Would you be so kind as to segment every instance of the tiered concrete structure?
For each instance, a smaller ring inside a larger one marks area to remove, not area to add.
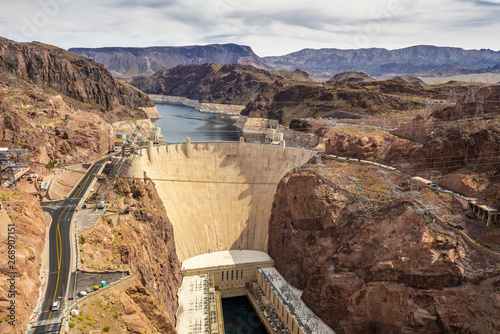
[[[251,290],[264,310],[268,319],[272,324],[272,329],[275,333],[279,329],[280,333],[295,334],[335,334],[335,332],[329,327],[310,310],[301,299],[302,291],[296,289],[288,283],[274,267],[259,268],[257,275],[257,282],[251,286]]]
[[[268,223],[277,186],[284,175],[296,165],[303,165],[317,152],[304,149],[270,145],[228,142],[192,143],[188,139],[186,143],[152,147],[141,150],[142,156],[135,159],[128,173],[129,177],[144,178],[144,170],[148,178],[152,179],[163,202],[170,220],[174,227],[177,253],[181,261],[206,253],[235,249],[243,249],[267,251],[268,233]]]
[[[213,285],[213,276],[204,274],[190,276],[185,278],[181,287],[178,292],[179,298],[179,307],[176,316],[177,319],[176,328],[179,333],[200,334],[224,334],[222,313],[220,307],[220,295],[215,289]]]

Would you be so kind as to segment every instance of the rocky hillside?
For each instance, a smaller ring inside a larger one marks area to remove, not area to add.
[[[42,174],[49,170],[51,166],[63,166],[96,159],[109,150],[110,145],[114,144],[115,136],[111,126],[98,115],[91,112],[77,111],[65,102],[61,95],[47,94],[37,90],[27,90],[17,87],[11,91],[0,83],[0,145],[4,147],[29,149],[31,168]]]
[[[500,109],[500,85],[481,87],[476,93],[478,98],[484,98],[484,115],[483,119],[475,118],[478,102],[459,103],[455,106],[439,107],[429,116],[419,116],[409,121],[402,122],[398,128],[390,133],[374,129],[367,129],[363,131],[358,127],[332,128],[327,135],[326,151],[335,155],[364,159],[369,159],[393,165],[411,174],[418,174],[428,178],[428,170],[436,170],[441,172],[440,184],[471,197],[479,196],[495,207],[500,206],[500,195],[497,185],[500,181],[500,125],[499,121]]]
[[[416,77],[412,76],[397,76],[392,79],[392,80],[410,84],[424,86],[425,84],[422,80]]]
[[[275,67],[286,70],[301,69],[322,78],[328,78],[337,73],[352,71],[361,71],[373,76],[380,76],[386,74],[410,74],[437,69],[450,65],[458,65],[480,69],[500,64],[500,51],[484,50],[466,50],[459,48],[420,45],[401,49],[391,50],[376,48],[343,50],[339,49],[306,49],[283,56],[263,57],[264,61]]]
[[[49,88],[76,100],[84,103],[101,105],[102,111],[111,111],[121,105],[134,109],[141,107],[154,107],[153,102],[143,93],[127,84],[116,80],[110,74],[102,65],[59,48],[37,42],[29,43],[17,43],[4,38],[0,38],[0,69],[9,73],[19,79],[28,80],[36,85]]]
[[[33,168],[39,172],[45,170],[45,165],[65,165],[95,159],[108,150],[115,140],[114,134],[110,124],[123,119],[148,119],[144,110],[155,106],[148,95],[129,85],[114,79],[103,66],[92,61],[55,47],[39,43],[17,43],[0,37],[0,145],[4,147],[29,149]]]
[[[500,63],[493,66],[485,68],[476,68],[470,67],[453,64],[439,68],[421,72],[415,74],[421,77],[431,77],[452,76],[472,74],[489,73],[500,73]]]
[[[327,81],[327,83],[337,83],[342,82],[351,83],[355,83],[372,82],[376,80],[372,78],[365,73],[361,72],[342,72],[344,73],[339,73],[337,74]]]
[[[275,259],[276,267],[292,285],[304,291],[302,297],[306,304],[339,334],[348,333],[492,333],[500,331],[500,275],[497,268],[498,260],[484,255],[466,244],[460,237],[410,210],[411,202],[397,201],[379,207],[371,213],[357,209],[336,189],[329,186],[315,175],[303,171],[288,174],[279,184],[273,207],[269,230],[269,254]],[[341,167],[342,173],[348,176],[348,170]]]
[[[367,116],[382,116],[417,109],[424,107],[425,97],[442,100],[448,97],[451,84],[425,87],[399,81],[388,80],[384,81],[351,83],[346,82],[330,83],[326,84],[298,83],[291,85],[282,85],[278,83],[267,87],[258,94],[253,101],[247,104],[246,109],[242,111],[242,115],[278,120],[282,124],[288,125],[292,119],[326,117],[331,114],[337,112],[357,114]],[[457,94],[462,98],[466,87],[456,87]],[[346,74],[346,78],[350,76]]]
[[[0,252],[4,258],[0,263],[0,301],[0,313],[2,321],[0,323],[0,332],[18,334],[25,333],[30,317],[38,302],[39,290],[42,284],[40,277],[41,275],[40,269],[43,258],[43,253],[46,235],[46,223],[48,224],[38,200],[34,197],[12,189],[0,188]],[[12,245],[12,237],[15,237],[15,259],[14,270],[10,269],[7,257],[12,248],[8,245]],[[7,316],[11,313],[7,308],[11,300],[15,302],[14,321],[15,326],[8,324],[11,319]],[[14,283],[16,297],[9,296],[10,284]],[[8,228],[10,223],[15,224],[15,233],[9,235]],[[16,277],[12,283],[8,281],[12,276]]]
[[[250,65],[264,69],[270,69],[272,68],[253,52],[251,47],[233,44],[195,46],[171,47],[124,48],[119,47],[95,48],[72,48],[68,50],[80,56],[92,59],[97,62],[102,64],[115,75],[120,77],[126,76],[151,75],[160,70],[176,67],[177,65],[196,64],[201,64],[209,62],[224,64],[241,64]]]
[[[118,310],[122,308],[129,311],[119,312],[111,319],[98,317],[100,310],[96,310],[90,315],[99,322],[94,324],[101,327],[110,326],[117,333],[142,333],[146,332],[175,333],[175,312],[177,308],[177,290],[181,284],[180,265],[176,252],[172,226],[168,219],[163,205],[151,181],[119,180],[109,198],[113,210],[123,211],[127,206],[130,210],[130,214],[120,216],[120,224],[116,227],[107,218],[80,236],[85,241],[81,246],[81,269],[91,270],[117,270],[122,265],[130,270],[135,281],[134,286],[120,291],[114,290],[114,309]]]
[[[135,80],[131,83],[145,93],[185,97],[202,102],[228,104],[244,105],[250,101],[266,87],[277,82],[286,82],[291,81],[286,77],[309,80],[306,74],[300,71],[276,73],[260,69],[247,65],[223,65],[212,63],[207,63],[200,65],[180,65],[174,68],[160,71],[149,77],[142,77]]]

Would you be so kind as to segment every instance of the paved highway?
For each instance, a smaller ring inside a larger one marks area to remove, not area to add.
[[[102,166],[109,159],[107,158],[99,161],[90,167],[75,189],[71,192],[68,198],[58,202],[45,205],[42,204],[42,208],[50,214],[52,218],[52,222],[49,232],[49,272],[46,289],[41,311],[36,324],[28,333],[58,333],[60,328],[69,285],[69,280],[72,267],[71,258],[72,251],[71,244],[72,237],[70,234],[72,217],[80,201],[87,193],[94,180],[94,175],[102,170]],[[59,310],[51,310],[51,307],[55,301],[60,301],[60,306]]]

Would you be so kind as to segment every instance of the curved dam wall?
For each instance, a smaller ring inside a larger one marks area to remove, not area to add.
[[[128,173],[130,177],[143,178],[144,174],[153,181],[167,211],[168,217],[173,224],[177,253],[181,261],[205,253],[234,249],[247,249],[267,252],[268,234],[268,225],[275,193],[279,182],[288,171],[307,162],[316,152],[311,150],[281,146],[247,143],[227,142],[191,143],[151,147],[142,150],[142,157],[136,158]]]

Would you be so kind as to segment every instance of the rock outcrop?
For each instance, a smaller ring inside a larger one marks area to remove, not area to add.
[[[33,170],[43,173],[47,170],[45,166],[52,162],[52,166],[62,166],[84,162],[88,162],[99,157],[114,144],[115,138],[112,127],[99,116],[93,113],[81,111],[76,111],[67,104],[60,95],[51,95],[36,91],[28,93],[22,89],[16,90],[15,95],[9,94],[3,95],[0,83],[0,142],[2,147],[19,148],[28,149]]]
[[[93,271],[106,270],[117,270],[122,265],[129,269],[136,280],[135,286],[125,290],[128,296],[121,296],[122,304],[136,311],[118,315],[117,319],[123,322],[126,326],[125,330],[133,330],[138,333],[142,333],[138,328],[150,330],[151,322],[160,333],[175,333],[175,311],[177,307],[177,291],[181,283],[180,270],[180,263],[177,257],[172,226],[168,219],[163,205],[151,181],[125,180],[119,180],[115,186],[114,191],[110,198],[113,208],[122,211],[126,208],[131,212],[127,215],[121,215],[119,224],[106,218],[97,225],[86,231],[80,236],[86,241],[80,245],[82,256],[82,268]]]
[[[4,258],[0,262],[0,312],[2,319],[0,323],[0,333],[25,333],[30,317],[38,302],[39,290],[41,286],[40,271],[46,236],[46,218],[36,198],[18,191],[4,188],[0,188],[1,195],[0,226],[0,252]],[[15,253],[14,261],[10,262],[8,256]],[[14,308],[12,313],[8,308],[13,300]],[[48,272],[43,274],[48,277]],[[11,222],[14,226],[8,226]],[[13,318],[8,317],[13,314]],[[13,320],[12,324],[8,323]]]
[[[345,72],[341,73],[338,73],[326,82],[331,83],[337,83],[341,82],[352,83],[356,83],[371,82],[376,81],[376,80],[365,73],[363,72]]]
[[[115,139],[113,130],[109,124],[121,120],[148,119],[161,117],[148,95],[129,85],[114,79],[103,66],[92,61],[55,47],[36,42],[32,43],[17,43],[0,37],[0,142],[2,147],[29,149],[31,162],[35,164],[32,168],[39,172],[45,171],[45,165],[60,166],[90,161],[99,157],[113,146]]]
[[[437,98],[445,98],[444,87],[435,87],[425,90],[421,87],[393,81],[382,81],[375,84],[370,82],[362,82],[358,84],[348,83],[310,84],[298,83],[287,85],[277,83],[264,87],[256,97],[250,102],[242,112],[244,116],[267,118],[276,120],[287,126],[292,119],[325,117],[336,112],[350,113],[362,115],[371,115],[376,116],[382,113],[399,112],[423,107],[422,101],[419,95],[428,94]]]
[[[395,202],[377,210],[372,214],[354,211],[343,196],[316,176],[305,172],[289,173],[280,183],[275,197],[269,230],[269,254],[275,259],[276,267],[290,283],[303,291],[302,297],[308,306],[339,334],[346,333],[492,333],[500,330],[500,277],[498,273],[479,275],[473,272],[483,266],[495,266],[498,259],[489,259],[470,248],[456,235],[427,222],[425,218],[407,209],[408,203]]]
[[[149,301],[150,307],[158,306],[162,310],[166,317],[165,319],[158,319],[158,328],[164,328],[163,333],[175,333],[175,321],[174,314],[177,307],[177,291],[181,284],[180,269],[180,263],[177,257],[172,225],[169,221],[163,204],[152,182],[148,180],[144,182],[136,180],[122,180],[115,185],[115,190],[120,196],[118,207],[128,206],[130,210],[130,219],[125,218],[121,231],[124,242],[120,249],[120,258],[129,265],[133,274],[137,276],[142,286],[150,292],[153,301]],[[143,311],[148,312],[147,305],[143,305]]]
[[[49,45],[37,42],[29,43],[19,43],[0,37],[0,68],[20,79],[29,80],[36,85],[49,87],[64,95],[85,103],[96,104],[106,111],[111,111],[121,105],[128,107],[136,111],[136,116],[145,116],[136,109],[140,107],[155,107],[147,95],[129,85],[114,79],[104,66],[95,62],[62,49]]]
[[[173,68],[160,71],[149,77],[144,77],[134,80],[132,84],[143,91],[149,94],[163,95],[184,97],[189,99],[207,103],[217,103],[239,105],[244,105],[247,103],[266,86],[279,80],[283,80],[283,77],[274,73],[247,65],[223,65],[212,63],[208,63],[200,65],[180,65]]]

